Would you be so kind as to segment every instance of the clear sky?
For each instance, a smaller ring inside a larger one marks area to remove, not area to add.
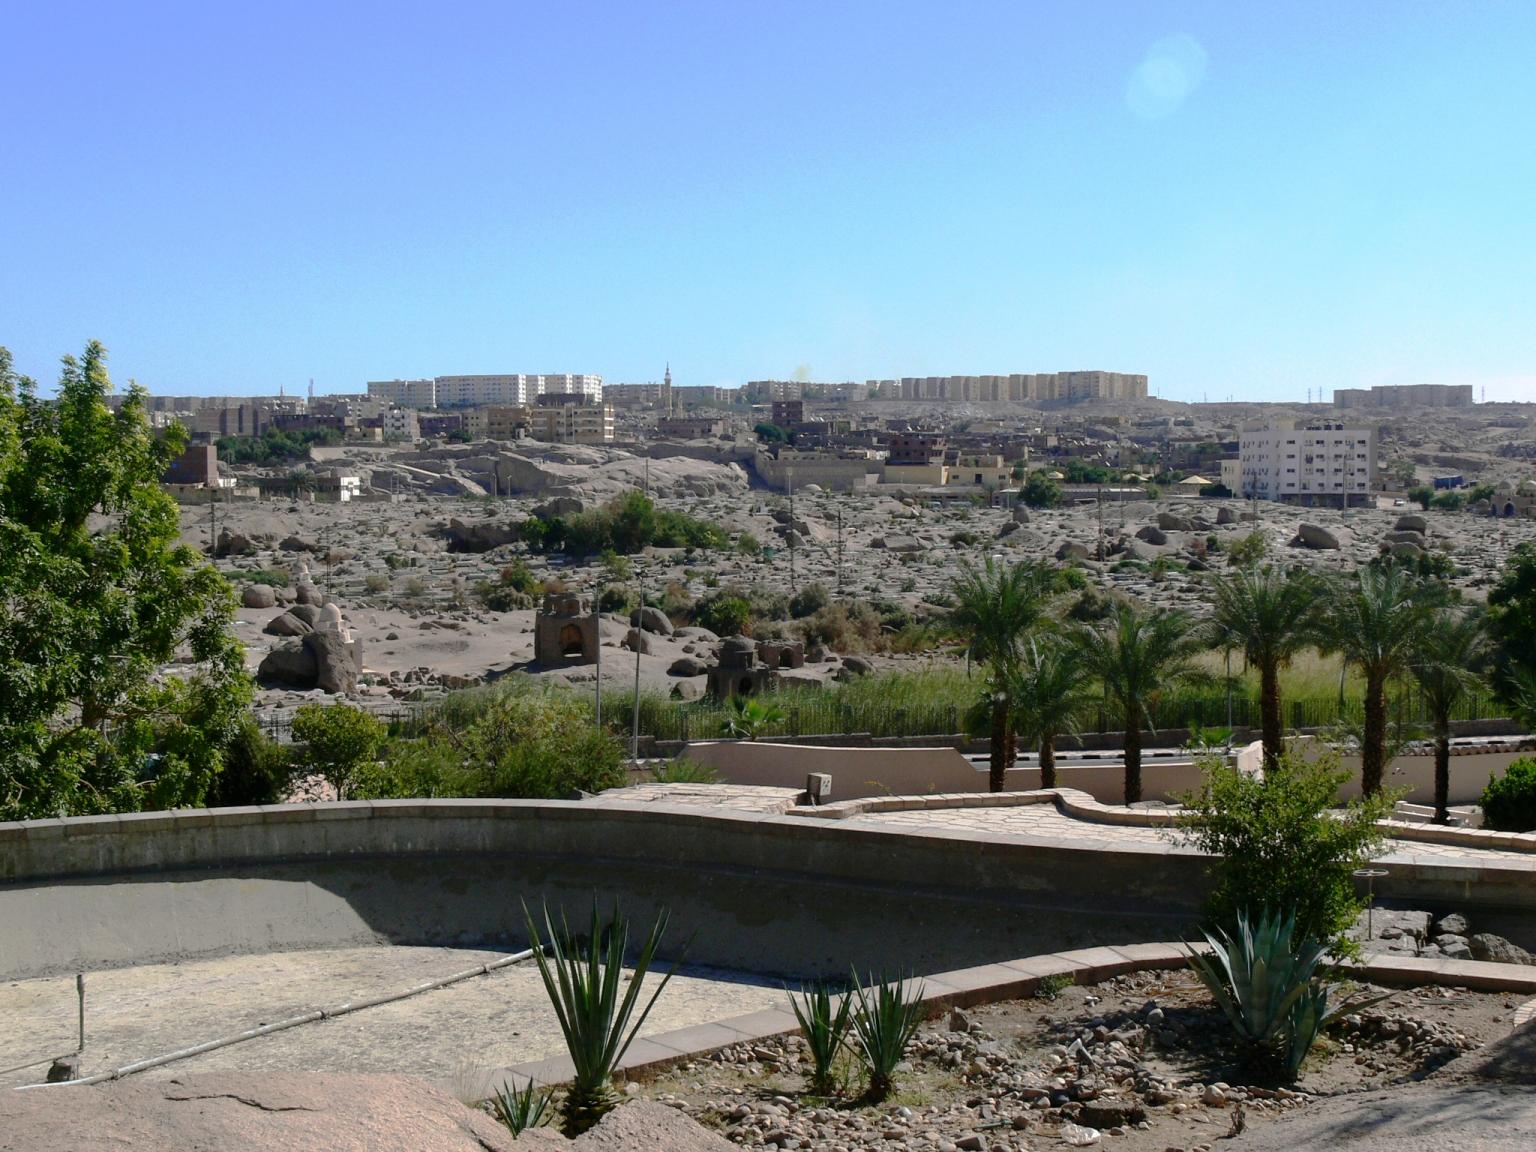
[[[1096,368],[1148,373],[1159,396],[1301,400],[1308,389],[1429,381],[1486,385],[1488,398],[1536,400],[1536,4],[1528,0],[1238,3],[786,2],[197,3],[0,0],[0,336],[25,372],[51,383],[58,356],[96,337],[109,346],[114,374],[164,392],[354,391],[369,379],[481,372],[600,372],[609,382],[657,379],[670,359],[676,382],[730,384],[769,376],[831,379]]]

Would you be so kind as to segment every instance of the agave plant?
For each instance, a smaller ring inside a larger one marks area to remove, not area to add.
[[[855,1006],[852,1013],[851,1026],[868,1075],[868,1096],[873,1101],[883,1100],[892,1089],[894,1073],[922,1019],[923,984],[899,979],[892,983],[871,975],[868,988],[860,983],[856,970],[853,974]]]
[[[535,1082],[530,1079],[519,1089],[502,1086],[490,1100],[491,1109],[496,1118],[515,1136],[526,1130],[546,1125],[551,1121],[553,1114],[553,1093],[549,1090],[539,1090]]]
[[[564,1133],[573,1138],[591,1127],[616,1104],[611,1077],[677,967],[677,962],[665,973],[636,1019],[641,991],[670,916],[663,908],[639,949],[627,987],[620,993],[624,980],[624,957],[628,941],[628,922],[616,908],[607,926],[601,924],[595,900],[587,936],[580,939],[572,935],[563,917],[560,931],[555,930],[546,905],[543,918],[549,956],[531,914],[524,908],[530,942],[543,983],[554,1008],[575,1072],[561,1107]]]
[[[838,1051],[846,1041],[851,1019],[853,997],[844,995],[834,1010],[832,993],[825,983],[818,982],[802,989],[798,997],[791,992],[790,1003],[805,1038],[812,1060],[811,1089],[817,1095],[831,1095],[837,1090],[833,1073],[833,1063]]]
[[[1219,929],[1204,933],[1213,951],[1209,956],[1190,950],[1191,964],[1234,1029],[1245,1063],[1258,1072],[1280,1074],[1292,1080],[1321,1030],[1335,1017],[1386,999],[1346,1000],[1331,1009],[1328,985],[1315,978],[1328,947],[1327,942],[1295,937],[1294,915],[1282,916],[1266,912],[1252,925],[1246,913],[1238,913],[1236,938]]]

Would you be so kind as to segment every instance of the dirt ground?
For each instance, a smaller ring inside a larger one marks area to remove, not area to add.
[[[1324,1098],[1368,1092],[1454,1072],[1458,1060],[1511,1031],[1517,998],[1452,988],[1391,989],[1389,1000],[1363,1010],[1324,1036],[1292,1087],[1253,1083],[1239,1070],[1229,1041],[1230,1029],[1192,972],[1139,973],[1095,986],[1063,988],[1054,996],[984,1006],[924,1026],[909,1052],[895,1095],[880,1105],[807,1096],[803,1051],[798,1041],[733,1050],[673,1071],[643,1086],[643,1094],[681,1107],[743,1146],[816,1149],[828,1152],[877,1147],[1006,1150],[1066,1145],[1077,1126],[1094,1128],[1097,1145],[1134,1152],[1211,1147],[1234,1131],[1252,1131]],[[1358,997],[1388,994],[1389,989],[1351,988]]]

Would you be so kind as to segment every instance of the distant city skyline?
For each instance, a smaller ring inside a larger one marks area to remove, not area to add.
[[[1087,370],[1146,374],[1158,398],[1297,402],[1382,384],[1473,385],[1480,400],[1536,400],[1536,216],[1526,205],[1536,172],[1527,114],[1536,104],[1536,5],[1303,1],[1270,9],[1202,2],[1052,6],[886,2],[550,6],[451,2],[411,8],[275,3],[256,10],[150,0],[122,6],[64,2],[7,9],[0,104],[6,177],[0,184],[0,341],[47,390],[60,357],[97,338],[108,346],[114,379],[169,394],[360,393],[368,381],[537,370],[601,375],[606,383],[658,381],[668,360],[678,385]]]

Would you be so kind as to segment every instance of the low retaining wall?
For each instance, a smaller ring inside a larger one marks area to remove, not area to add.
[[[713,769],[722,782],[739,785],[802,788],[809,772],[831,775],[833,801],[879,796],[907,796],[988,791],[988,768],[969,761],[954,748],[879,748],[837,747],[749,741],[720,741],[689,744],[682,757]],[[1124,794],[1124,772],[1121,764],[1081,765],[1062,760],[1056,769],[1060,786],[1082,791],[1105,803],[1120,803]],[[1188,760],[1147,759],[1143,763],[1144,798],[1170,801],[1200,786],[1200,771]],[[1005,791],[1030,791],[1040,788],[1039,767],[1021,764],[1007,772]]]

